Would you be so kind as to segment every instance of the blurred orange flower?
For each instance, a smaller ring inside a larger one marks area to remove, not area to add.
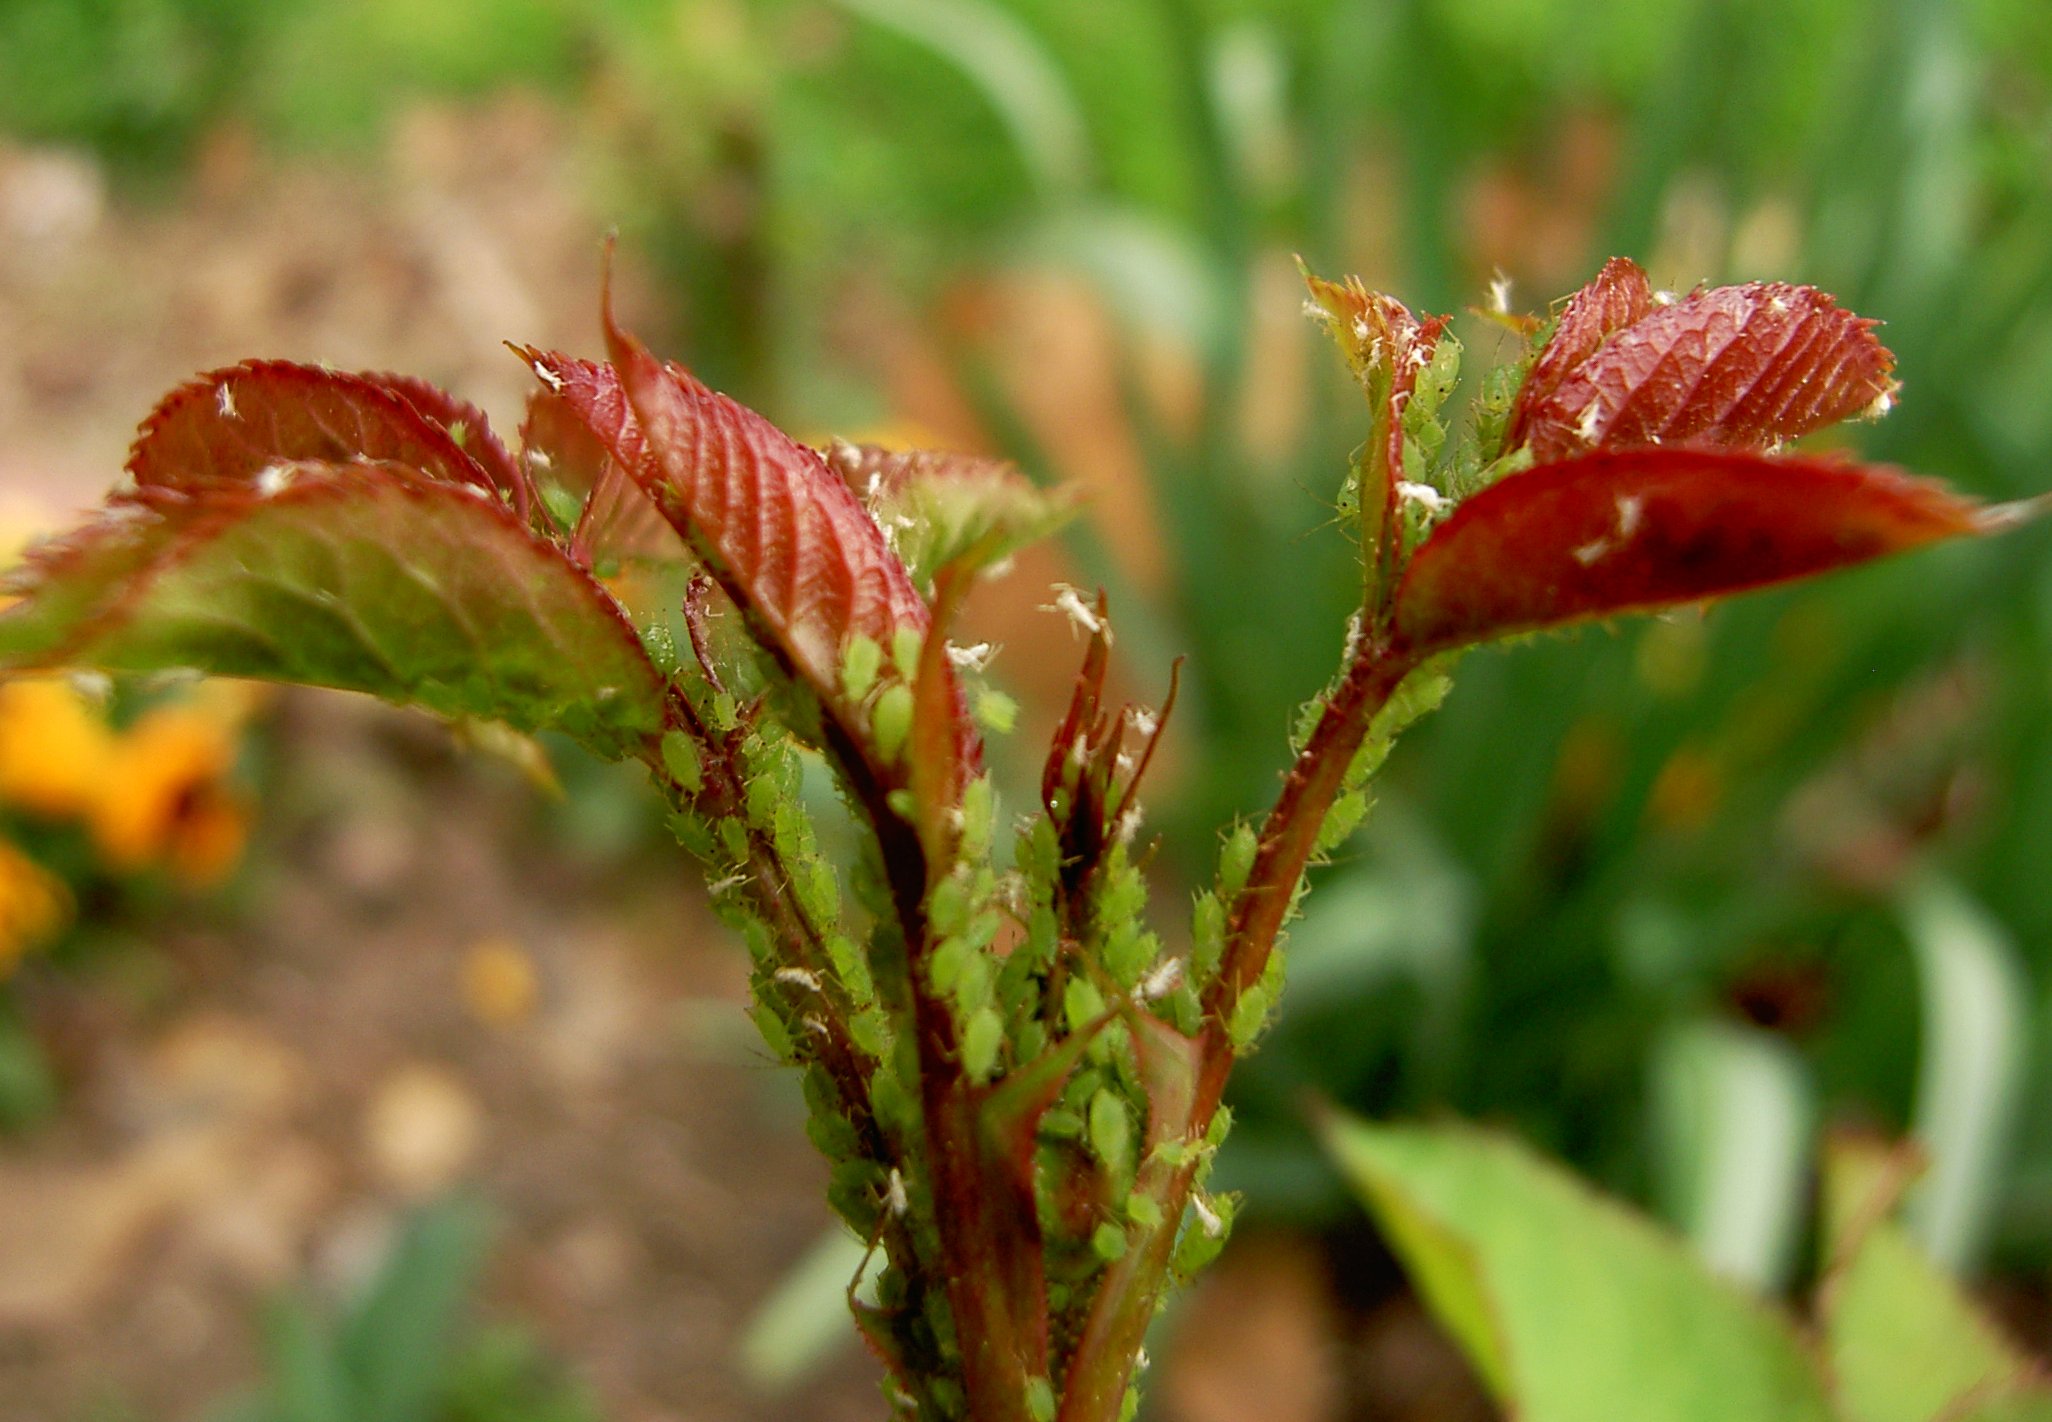
[[[66,681],[39,676],[0,683],[0,800],[46,818],[84,819],[104,790],[113,755],[115,738],[97,709]]]
[[[161,865],[190,886],[203,887],[220,881],[239,857],[247,833],[249,806],[231,780],[240,728],[254,701],[252,689],[230,683],[207,682],[180,701],[151,708],[126,730],[112,730],[92,701],[64,679],[34,677],[0,683],[0,801],[42,818],[77,821],[86,827],[104,866],[117,873],[131,873]]]
[[[245,841],[250,815],[248,804],[229,779],[236,756],[236,721],[197,703],[163,706],[148,711],[118,739],[109,771],[87,820],[96,847],[110,870],[132,872],[161,863],[183,882],[198,887],[218,883],[235,864]]]
[[[6,841],[0,839],[0,981],[10,977],[24,954],[55,935],[69,919],[72,909],[71,897],[64,884]]]

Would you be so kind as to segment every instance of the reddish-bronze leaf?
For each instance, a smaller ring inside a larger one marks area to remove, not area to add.
[[[1374,432],[1361,475],[1360,504],[1364,553],[1369,564],[1371,588],[1384,588],[1397,556],[1398,484],[1412,478],[1404,463],[1404,411],[1415,390],[1420,372],[1430,364],[1448,323],[1443,315],[1419,319],[1395,298],[1367,290],[1358,277],[1337,283],[1306,274],[1315,314],[1321,314],[1373,406]]]
[[[1675,444],[1761,450],[1867,411],[1885,411],[1893,393],[1893,356],[1872,334],[1873,322],[1840,309],[1832,297],[1814,288],[1777,283],[1753,283],[1704,290],[1653,310],[1615,332],[1566,370],[1549,369],[1540,388],[1520,395],[1517,439],[1542,463],[1585,451]],[[1591,296],[1589,317],[1572,332],[1578,350],[1603,318],[1630,308],[1629,275]]]
[[[171,392],[144,421],[126,466],[140,488],[196,489],[214,483],[255,481],[269,467],[300,462],[386,461],[410,467],[435,481],[469,485],[518,500],[518,484],[503,486],[466,445],[482,450],[486,459],[507,457],[474,409],[439,393],[432,412],[424,414],[409,395],[433,388],[391,377],[347,374],[289,362],[255,361],[205,374]],[[467,425],[463,443],[451,431],[456,419]],[[476,419],[476,439],[468,431],[470,419]]]
[[[145,488],[116,501],[99,520],[36,552],[6,582],[22,599],[0,615],[0,671],[66,665],[141,672],[186,666],[213,674],[358,690],[446,715],[503,721],[523,731],[558,730],[611,757],[643,754],[668,723],[668,688],[618,607],[597,582],[522,524],[510,508],[467,487],[426,478],[410,465],[354,461],[281,464],[264,484],[220,481],[191,489]]]
[[[932,625],[929,608],[854,493],[812,451],[792,440],[755,412],[705,387],[686,371],[663,362],[608,321],[611,366],[571,361],[542,351],[525,352],[542,382],[571,405],[786,662],[834,711],[857,744],[868,745],[868,732],[859,708],[846,704],[839,665],[852,638],[867,637],[891,654],[906,631],[923,639]],[[957,686],[957,742],[965,769],[980,764],[980,747]],[[910,682],[917,667],[895,669]]]
[[[1553,333],[1522,384],[1506,433],[1505,448],[1516,448],[1526,443],[1534,412],[1555,393],[1571,371],[1591,357],[1613,335],[1643,318],[1654,306],[1653,289],[1643,270],[1628,257],[1610,259],[1596,277],[1567,300]]]
[[[531,493],[530,481],[491,427],[482,409],[418,377],[385,372],[367,373],[362,377],[397,393],[423,415],[446,431],[455,443],[483,469],[490,481],[524,518],[527,514]]]
[[[1989,530],[2003,516],[1899,471],[1835,461],[1700,450],[1648,449],[1596,453],[1508,477],[1466,500],[1412,557],[1399,588],[1393,629],[1407,647],[1423,653],[1587,619],[1691,603],[1843,567],[1937,540]]]
[[[614,445],[640,455],[639,433],[609,367],[530,347],[512,347],[544,382],[530,397],[521,431],[523,459],[531,480],[570,541],[572,554],[589,563],[624,558],[667,560],[688,556],[688,549],[612,453]]]

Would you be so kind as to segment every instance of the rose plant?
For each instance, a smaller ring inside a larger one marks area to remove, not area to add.
[[[518,347],[537,379],[515,455],[469,404],[417,380],[261,360],[213,372],[173,391],[144,422],[121,488],[98,518],[26,560],[0,623],[0,667],[135,672],[171,668],[357,690],[444,716],[556,733],[648,768],[754,966],[754,1019],[774,1053],[802,1073],[813,1141],[831,1162],[830,1200],[876,1266],[851,1308],[883,1366],[895,1415],[990,1422],[1108,1422],[1132,1413],[1145,1334],[1170,1288],[1219,1252],[1237,1202],[1207,1192],[1229,1074],[1276,1010],[1284,936],[1313,869],[1367,813],[1369,783],[1400,731],[1443,698],[1462,652],[1494,639],[1704,601],[2003,526],[2017,518],[1898,471],[1784,448],[1787,442],[1891,404],[1893,359],[1865,321],[1814,288],[1763,282],[1668,295],[1620,258],[1543,320],[1497,313],[1524,351],[1485,378],[1456,439],[1444,419],[1462,355],[1447,325],[1355,283],[1308,278],[1311,300],[1368,399],[1368,434],[1338,496],[1363,555],[1362,595],[1328,687],[1302,710],[1279,795],[1263,816],[1224,830],[1215,878],[1196,893],[1187,924],[1157,924],[1138,793],[1174,709],[1174,668],[1158,709],[1119,704],[1106,690],[1114,633],[1104,596],[1055,593],[1089,641],[1029,814],[1008,826],[984,762],[984,736],[1010,721],[976,650],[949,640],[967,590],[1071,514],[1071,500],[981,458],[804,445],[649,350],[605,312],[605,361]],[[1737,1410],[1668,1410],[1657,1386],[1632,1385],[1633,1416],[1829,1416],[1824,1377],[1781,1323],[1738,1306],[1685,1264],[1508,1147],[1462,1132],[1407,1132],[1334,1121],[1333,1146],[1487,1382],[1536,1417],[1600,1416],[1542,1365],[1549,1314],[1500,1258],[1506,1230],[1573,1238],[1617,1264],[1615,1284],[1703,1314]],[[856,851],[835,859],[803,785],[817,765],[837,787]]]

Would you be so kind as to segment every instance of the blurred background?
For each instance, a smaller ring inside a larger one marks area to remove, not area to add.
[[[419,373],[483,404],[510,436],[527,378],[502,339],[594,351],[599,237],[619,227],[627,314],[669,352],[796,432],[991,450],[1091,494],[1089,519],[972,610],[1028,714],[996,758],[1014,805],[1077,654],[1044,591],[1056,576],[1110,590],[1130,694],[1158,698],[1173,655],[1191,658],[1152,813],[1171,920],[1227,823],[1272,794],[1291,714],[1333,665],[1356,577],[1331,505],[1366,412],[1301,310],[1295,255],[1437,311],[1463,311],[1500,274],[1533,311],[1623,253],[1668,287],[1769,276],[1818,283],[1886,325],[1904,396],[1854,447],[1999,500],[2052,488],[2052,11],[2039,0],[1124,0],[300,0],[5,0],[0,5],[0,535],[10,548],[98,499],[154,398],[195,371],[259,355]],[[556,746],[548,769],[417,719],[329,696],[29,681],[0,693],[0,1418],[500,1422],[877,1416],[875,1379],[839,1317],[848,1257],[829,1229],[791,1081],[768,1069],[738,1008],[746,985],[639,787]],[[1295,937],[1286,1017],[1236,1085],[1239,1125],[1220,1173],[1253,1202],[1229,1257],[1165,1322],[1149,1416],[1168,1420],[1489,1417],[1307,1142],[1300,1110],[1314,1093],[1375,1113],[1459,1114],[1507,1125],[1672,1222],[1722,1271],[1778,1290],[1813,1277],[1810,1156],[1826,1124],[1917,1134],[1932,1162],[1917,1228],[2043,1351],[2052,1343],[2052,537],[2042,526],[1718,609],[1471,655],[1448,705],[1399,748],[1369,827],[1333,868]],[[1464,316],[1471,372],[1511,352]]]

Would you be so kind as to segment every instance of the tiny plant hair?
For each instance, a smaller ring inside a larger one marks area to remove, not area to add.
[[[1890,406],[1893,359],[1864,321],[1814,289],[1768,282],[1666,295],[1620,258],[1542,319],[1499,313],[1523,351],[1483,379],[1464,429],[1445,426],[1463,355],[1447,324],[1354,283],[1307,278],[1311,303],[1366,397],[1366,437],[1338,495],[1363,562],[1359,608],[1331,633],[1338,666],[1299,717],[1274,805],[1221,831],[1217,866],[1181,925],[1152,922],[1141,790],[1174,713],[1176,669],[1158,667],[1159,705],[1124,705],[1106,691],[1116,635],[1105,597],[1063,587],[1052,597],[1084,637],[1080,667],[1029,805],[1002,806],[985,764],[984,735],[1008,728],[1010,705],[982,676],[988,651],[950,640],[966,594],[1074,513],[1074,501],[983,458],[804,445],[649,350],[606,311],[604,360],[518,347],[537,380],[515,452],[470,405],[414,379],[260,360],[211,373],[171,392],[142,425],[122,487],[95,520],[29,556],[0,622],[0,668],[176,668],[361,691],[443,716],[565,734],[602,756],[645,765],[753,967],[754,1018],[772,1052],[800,1074],[834,1210],[870,1248],[871,1301],[851,1305],[884,1369],[893,1415],[935,1422],[1110,1422],[1131,1415],[1143,1338],[1166,1293],[1222,1248],[1238,1202],[1207,1190],[1229,1075],[1275,1012],[1283,986],[1282,938],[1316,867],[1364,818],[1373,777],[1403,729],[1439,703],[1462,653],[1488,640],[1713,599],[2000,527],[2018,517],[1894,470],[1787,450],[1789,440]],[[803,783],[822,766],[856,831],[852,856],[831,857]]]

